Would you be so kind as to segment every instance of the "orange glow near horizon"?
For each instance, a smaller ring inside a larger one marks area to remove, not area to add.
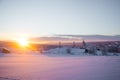
[[[17,42],[20,46],[25,47],[29,45],[29,43],[27,39],[25,38],[19,38],[15,40],[17,41]]]

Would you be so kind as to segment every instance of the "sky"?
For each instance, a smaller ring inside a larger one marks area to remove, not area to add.
[[[7,39],[15,37],[25,36],[34,37],[38,36],[55,35],[62,35],[66,34],[73,35],[92,35],[96,34],[103,35],[120,35],[120,0],[0,0],[0,39],[6,38]]]

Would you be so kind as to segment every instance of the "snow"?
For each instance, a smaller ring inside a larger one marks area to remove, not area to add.
[[[85,49],[75,48],[64,47],[60,48],[56,48],[48,50],[43,52],[43,54],[45,54],[49,56],[120,56],[120,53],[107,53],[107,55],[102,55],[102,52],[100,51],[96,51],[96,55],[88,53],[85,53]],[[70,49],[71,53],[67,53],[67,49]]]
[[[47,51],[46,51],[42,53],[48,56],[90,56],[90,54],[85,53],[87,54],[84,53],[84,49],[77,48],[73,48],[63,47],[64,48],[59,48],[51,49]],[[71,53],[67,53],[67,49],[70,49],[71,51]]]
[[[112,56],[116,54],[114,53],[108,53],[107,52],[108,56],[103,56],[101,51],[97,51],[97,55],[90,54],[88,53],[84,53],[84,49],[76,48],[63,47],[61,48],[56,48],[45,51],[43,53],[32,51],[27,50],[25,51],[14,51],[15,53],[6,54],[2,53],[0,53],[0,80],[120,80],[120,56]],[[67,52],[67,49],[70,49],[70,53]]]
[[[71,57],[70,54],[66,55],[65,53],[62,54],[60,50],[61,55],[63,55],[65,55],[60,57],[58,56],[50,56],[39,54],[30,53],[14,54],[4,54],[0,56],[0,80],[120,80],[120,56],[76,56],[76,57],[71,55]],[[49,53],[53,51],[56,51],[54,50],[50,50]],[[53,53],[56,54],[57,52]],[[69,57],[67,57],[68,55],[69,55]],[[77,51],[76,49],[75,51]],[[74,53],[74,50],[73,51]]]

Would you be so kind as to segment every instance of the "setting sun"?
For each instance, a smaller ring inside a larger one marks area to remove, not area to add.
[[[28,46],[28,44],[29,44],[27,39],[23,38],[19,38],[18,40],[17,38],[17,43],[18,41],[19,45],[24,46]]]

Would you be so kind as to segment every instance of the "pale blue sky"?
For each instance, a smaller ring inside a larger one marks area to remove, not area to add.
[[[7,37],[22,35],[37,36],[49,35],[58,34],[62,34],[85,35],[97,34],[104,35],[116,35],[120,34],[120,0],[0,0],[0,39],[2,36]]]

